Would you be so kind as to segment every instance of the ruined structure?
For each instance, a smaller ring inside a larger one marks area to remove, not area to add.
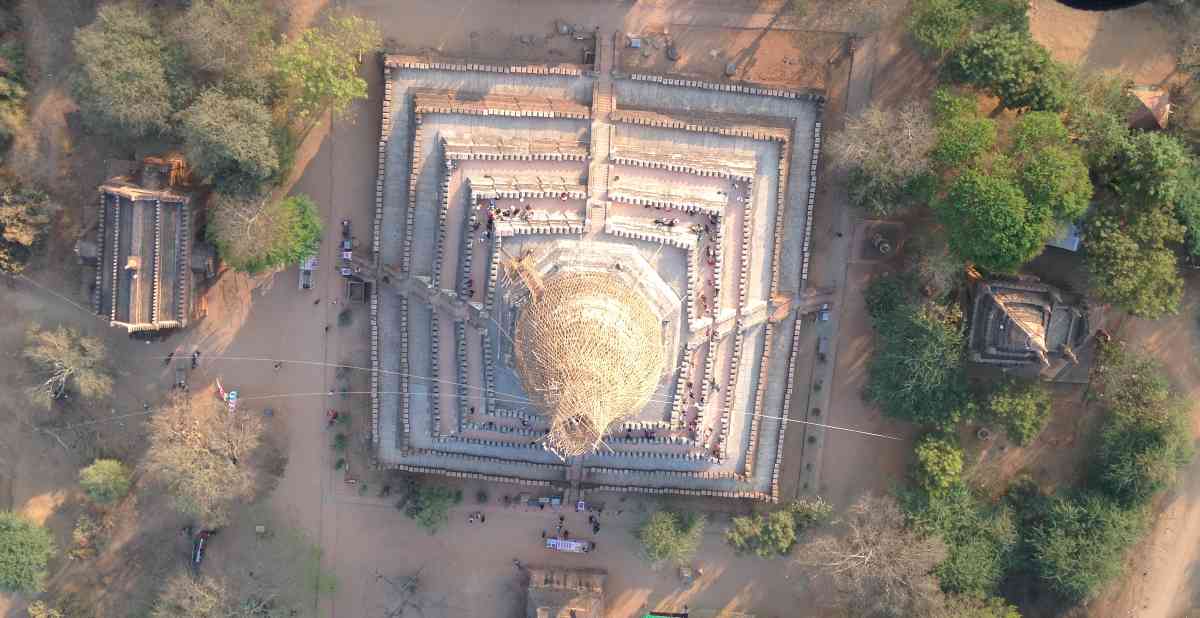
[[[191,257],[192,223],[191,198],[179,188],[186,173],[182,159],[147,158],[135,173],[111,179],[99,187],[99,207],[101,212],[96,237],[97,271],[92,300],[94,310],[113,325],[131,332],[160,330],[187,326],[192,299]]]
[[[605,611],[604,590],[606,575],[603,571],[587,569],[573,569],[539,568],[533,567],[528,570],[529,578],[527,593],[525,617],[530,618],[603,618]]]
[[[1010,367],[1035,366],[1040,370],[1056,363],[1074,362],[1074,349],[1087,333],[1086,315],[1079,307],[1065,301],[1062,292],[1051,286],[1040,283],[1019,281],[982,281],[976,284],[969,335],[969,346],[972,360],[976,362]]]
[[[363,274],[380,280],[372,305],[372,437],[379,466],[561,489],[574,499],[599,490],[778,500],[779,474],[798,354],[799,323],[791,302],[806,285],[823,103],[821,92],[776,89],[744,82],[709,82],[623,72],[615,62],[614,37],[601,34],[594,65],[493,65],[390,55],[385,60],[385,85],[373,252],[376,263],[364,264]]]

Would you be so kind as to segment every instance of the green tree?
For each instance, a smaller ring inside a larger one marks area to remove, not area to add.
[[[317,249],[321,233],[320,216],[316,204],[306,195],[295,195],[276,202],[262,197],[243,197],[218,193],[214,198],[207,228],[208,234],[223,259],[236,269],[252,273],[285,266],[299,261],[314,253]]]
[[[108,4],[100,7],[94,22],[76,32],[74,39],[74,53],[80,64],[80,73],[76,82],[76,100],[79,104],[86,120],[104,128],[140,135],[162,132],[168,129],[173,108],[172,90],[167,63],[172,56],[151,18],[150,13],[130,4]]]
[[[1112,303],[1136,316],[1152,319],[1178,312],[1183,290],[1183,282],[1179,274],[1175,253],[1164,243],[1183,241],[1184,229],[1161,206],[1137,210],[1096,215],[1084,228],[1086,259],[1093,293],[1104,302]]]
[[[12,593],[35,593],[43,590],[43,583],[48,573],[47,568],[48,561],[55,554],[55,547],[49,531],[27,519],[10,511],[0,511],[0,590]]]
[[[747,516],[740,516],[732,518],[731,527],[726,530],[726,540],[738,553],[752,554],[762,558],[769,558],[788,554],[794,546],[797,538],[794,519],[785,511],[774,511],[770,513]]]
[[[179,114],[180,132],[185,142],[188,158],[198,173],[227,191],[231,189],[256,193],[261,184],[276,174],[279,169],[279,156],[272,138],[271,112],[265,105],[250,99],[227,96],[218,90],[210,89],[201,94],[193,105]]]
[[[1129,93],[1127,80],[1119,75],[1103,74],[1074,70],[1071,75],[1070,97],[1068,101],[1066,123],[1075,143],[1085,151],[1087,165],[1094,170],[1109,170],[1117,156],[1126,150],[1131,134],[1127,119],[1137,103]]]
[[[427,484],[420,484],[405,506],[405,514],[431,533],[434,533],[449,520],[449,508],[462,502],[462,492],[443,485]]]
[[[1020,171],[1020,183],[1034,212],[1050,212],[1056,220],[1064,222],[1078,221],[1086,212],[1093,194],[1093,185],[1082,153],[1078,148],[1067,146],[1048,146],[1032,154],[1024,163]]]
[[[1175,206],[1175,214],[1177,219],[1186,229],[1185,235],[1187,252],[1194,257],[1200,256],[1200,164],[1191,169],[1184,183],[1185,185],[1181,192],[1181,196]]]
[[[1123,572],[1125,549],[1139,539],[1145,523],[1145,513],[1139,509],[1125,509],[1108,498],[1095,493],[1082,493],[1077,495],[1051,497],[1045,512],[1029,531],[1027,540],[1033,571],[1052,591],[1071,602],[1079,602],[1087,599],[1103,584],[1119,576]]]
[[[32,255],[33,250],[39,245],[46,236],[52,216],[57,209],[47,194],[41,191],[21,186],[15,179],[5,176],[0,176],[0,272],[16,273],[22,270]]]
[[[1071,143],[1068,129],[1057,112],[1033,111],[1021,116],[1010,131],[1011,155],[1017,171],[1017,177],[1035,213],[1050,213],[1057,221],[1074,222],[1081,218],[1087,209],[1093,193],[1093,187],[1082,149]]]
[[[924,55],[933,58],[939,58],[950,52],[964,41],[977,14],[964,0],[919,0],[913,3],[912,12],[908,20],[908,29]]]
[[[868,400],[880,406],[885,415],[942,428],[950,428],[972,413],[963,366],[963,337],[960,326],[961,316],[957,311],[929,305],[906,304],[872,318],[876,333],[875,350],[868,367],[868,380],[865,395]]]
[[[934,92],[934,112],[938,137],[930,157],[943,171],[953,171],[972,166],[984,156],[994,150],[997,140],[996,122],[980,116],[972,97],[958,95],[945,88],[941,88]]]
[[[946,196],[935,205],[939,220],[945,226],[949,247],[962,258],[990,271],[1012,272],[1040,253],[1050,231],[1047,213],[1037,211],[1026,198],[1020,188],[1006,178],[970,170],[958,177],[951,185]]]
[[[925,201],[932,185],[929,156],[935,140],[935,132],[929,111],[922,105],[911,103],[897,109],[886,110],[876,106],[870,107],[848,119],[844,128],[830,137],[828,151],[833,161],[849,173],[847,186],[852,203],[878,216],[885,216],[904,206]]]
[[[641,546],[643,557],[648,561],[655,564],[668,562],[682,565],[690,561],[698,550],[701,542],[706,519],[703,515],[687,514],[680,514],[668,511],[656,511],[636,530],[635,534]]]
[[[943,590],[952,593],[978,597],[995,594],[1004,578],[1015,565],[1016,553],[1019,537],[1011,508],[1004,504],[992,504],[975,492],[963,481],[955,481],[943,490],[934,493],[918,490],[901,493],[902,504],[914,528],[921,533],[941,537],[947,548],[946,558],[934,569]]]
[[[95,401],[110,396],[112,389],[112,378],[106,366],[106,348],[102,341],[96,338],[84,336],[71,327],[61,326],[53,330],[41,328],[35,325],[27,331],[25,348],[22,355],[34,366],[39,382],[30,390],[30,398],[36,404],[49,409],[52,402],[77,394],[87,401]]]
[[[965,42],[950,58],[946,66],[947,74],[953,79],[979,88],[999,98],[1004,108],[1059,111],[1066,105],[1068,92],[1065,70],[1051,59],[1048,52],[1026,31],[1013,28],[1005,23],[970,35]]]
[[[321,27],[306,29],[295,38],[285,41],[276,57],[276,68],[285,87],[292,92],[294,113],[301,117],[309,116],[330,106],[336,114],[343,112],[354,99],[367,97],[367,83],[357,75],[357,67],[362,55],[379,48],[383,43],[379,28],[374,22],[354,16],[332,16]]]
[[[121,499],[127,494],[131,486],[131,476],[127,467],[119,461],[114,459],[96,459],[92,464],[82,469],[79,475],[79,482],[85,493],[94,501],[100,503],[110,503]]]
[[[1121,157],[1121,162],[1114,180],[1119,194],[1126,199],[1148,200],[1152,204],[1174,207],[1190,184],[1191,178],[1196,162],[1186,145],[1176,137],[1161,132],[1139,132],[1131,137]]]
[[[188,63],[194,69],[218,82],[221,90],[232,95],[247,97],[265,103],[272,83],[272,58],[274,53],[272,37],[273,23],[271,13],[260,0],[191,0],[187,9],[172,21],[169,29],[172,36],[182,47]]]
[[[964,463],[964,453],[953,437],[928,434],[918,441],[914,449],[916,460],[915,472],[918,482],[927,492],[934,493],[943,492],[960,481]]]
[[[1040,382],[1009,380],[1002,383],[988,398],[985,409],[989,418],[1003,428],[1010,439],[1021,445],[1028,445],[1044,428],[1051,414],[1051,401],[1050,394]]]

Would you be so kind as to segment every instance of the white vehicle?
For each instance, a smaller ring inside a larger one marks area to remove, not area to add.
[[[300,265],[299,276],[299,288],[302,290],[312,289],[314,285],[314,274],[320,264],[318,258],[315,254],[304,260]]]
[[[577,553],[586,553],[592,550],[595,545],[590,541],[583,541],[560,539],[551,538],[545,540],[545,548],[562,552]]]

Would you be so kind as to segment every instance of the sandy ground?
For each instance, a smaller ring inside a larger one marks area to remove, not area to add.
[[[1055,59],[1080,66],[1089,71],[1116,71],[1129,76],[1138,84],[1158,84],[1168,79],[1176,69],[1175,53],[1179,46],[1180,34],[1172,30],[1180,26],[1163,8],[1152,2],[1116,11],[1083,11],[1070,8],[1054,0],[1033,0],[1030,12],[1032,33],[1036,39],[1048,48]]]

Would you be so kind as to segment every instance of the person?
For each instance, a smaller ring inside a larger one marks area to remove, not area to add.
[[[276,371],[280,370],[282,364],[279,360],[274,363],[274,370]]]
[[[166,356],[164,360],[164,366],[165,366],[170,364],[172,360],[174,355],[174,351],[170,351]]]

